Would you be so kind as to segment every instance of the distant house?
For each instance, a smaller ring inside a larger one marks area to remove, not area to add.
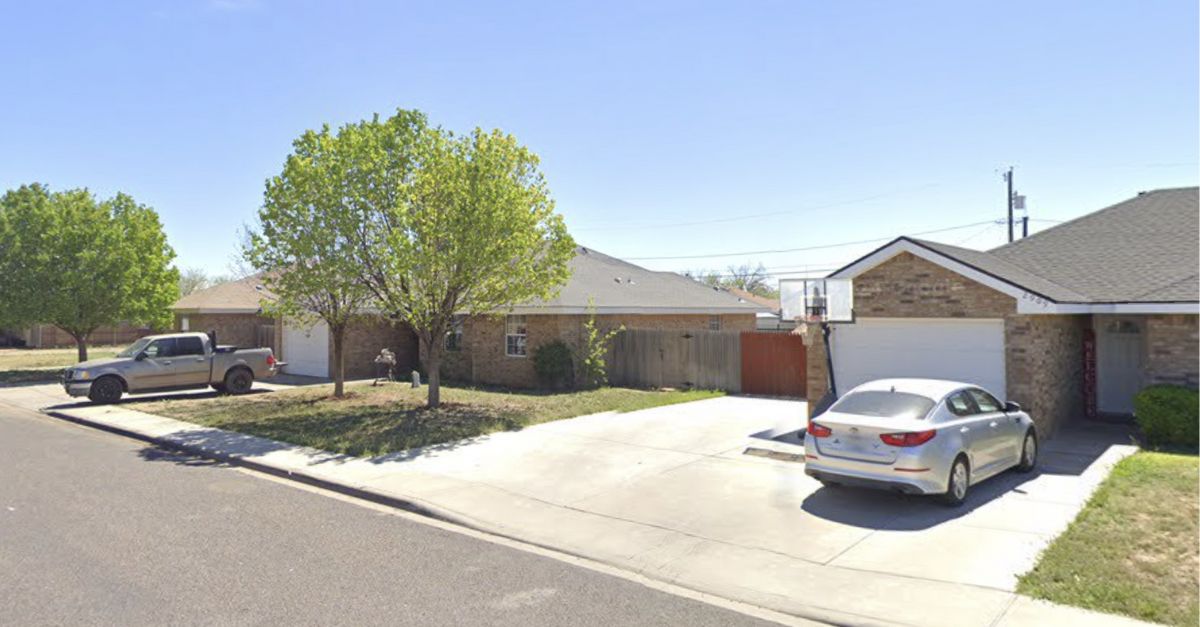
[[[1200,299],[1200,214],[1197,187],[1149,191],[1109,207],[986,252],[904,237],[899,237],[829,276],[853,281],[853,322],[832,324],[831,342],[834,383],[839,394],[867,380],[896,376],[938,377],[975,383],[1024,406],[1045,432],[1052,433],[1062,422],[1086,415],[1133,413],[1133,397],[1143,386],[1163,382],[1197,388]],[[808,392],[816,399],[827,389],[828,373],[822,341],[809,341]]]
[[[674,273],[651,271],[581,246],[570,263],[571,277],[553,300],[522,303],[494,314],[457,318],[452,330],[444,339],[443,376],[449,380],[513,387],[534,387],[538,384],[531,359],[538,347],[559,339],[575,350],[583,345],[584,322],[593,311],[600,329],[616,328],[754,331],[757,315],[767,308]],[[273,347],[287,364],[286,373],[326,377],[330,372],[331,349],[328,330],[322,322],[307,328],[290,320],[281,323],[262,314],[262,303],[271,297],[258,277],[252,277],[199,291],[179,300],[174,307],[177,328],[199,331],[217,330],[220,343]],[[348,332],[346,355],[347,376],[370,376],[374,370],[372,359],[385,346],[398,354],[400,374],[418,366],[417,340],[412,330],[375,316],[366,316]]]
[[[795,321],[782,318],[780,299],[763,296],[738,288],[731,287],[726,289],[730,294],[745,301],[757,304],[770,310],[756,313],[756,329],[762,331],[789,331],[795,328]]]

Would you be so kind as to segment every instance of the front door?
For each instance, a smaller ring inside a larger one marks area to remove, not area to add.
[[[1108,318],[1097,316],[1097,401],[1099,411],[1104,413],[1133,414],[1133,399],[1142,386],[1144,340],[1142,323],[1139,319],[1121,318]]]

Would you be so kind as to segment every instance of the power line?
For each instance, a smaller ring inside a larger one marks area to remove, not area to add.
[[[776,249],[706,254],[669,256],[635,257],[625,257],[626,260],[635,261],[684,259],[700,259],[786,253],[810,251],[873,243],[895,239],[895,237],[881,237],[861,240],[814,246],[785,249]],[[913,233],[908,235],[926,235],[979,226],[986,224],[993,224],[991,220]]]
[[[589,231],[627,229],[670,228],[724,223],[787,215],[805,211],[809,211],[844,206],[872,201],[902,193],[916,191],[936,186],[938,184],[930,183],[925,185],[882,193],[854,199],[825,204],[771,212],[685,222],[673,222],[642,224],[625,224],[606,226],[580,227],[572,230],[579,231]]]

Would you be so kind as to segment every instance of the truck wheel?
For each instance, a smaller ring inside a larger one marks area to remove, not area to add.
[[[252,372],[245,368],[234,368],[227,373],[225,377],[223,386],[226,392],[230,394],[237,395],[244,394],[250,391],[254,378]]]
[[[124,391],[121,381],[116,376],[103,376],[92,383],[89,391],[88,398],[93,402],[99,404],[110,404],[119,401]]]

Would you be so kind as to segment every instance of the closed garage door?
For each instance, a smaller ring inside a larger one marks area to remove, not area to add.
[[[866,381],[894,377],[914,377],[947,379],[979,385],[1001,398],[1006,398],[1004,347],[1004,325],[1001,319],[910,319],[864,318],[852,323],[834,325],[831,341],[835,381],[839,395]]]
[[[327,324],[319,322],[309,328],[292,321],[286,321],[283,328],[282,347],[282,359],[288,364],[284,368],[284,373],[310,376],[327,377],[329,373],[328,363],[329,359],[329,337]]]

